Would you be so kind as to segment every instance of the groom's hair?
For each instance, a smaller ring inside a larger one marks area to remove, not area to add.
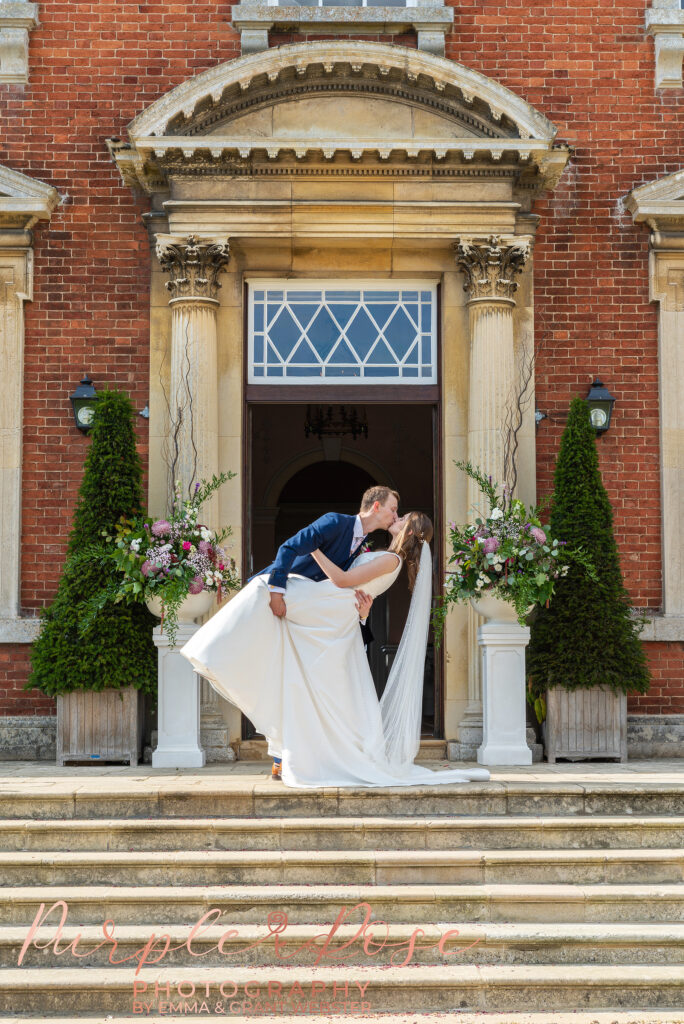
[[[400,499],[398,492],[387,486],[381,485],[376,485],[366,490],[362,497],[361,502],[360,511],[364,512],[370,509],[376,501],[383,505],[387,502],[390,496],[394,496],[399,503]]]

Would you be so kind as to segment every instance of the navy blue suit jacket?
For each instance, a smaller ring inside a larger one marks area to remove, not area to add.
[[[278,550],[275,561],[264,569],[253,575],[258,576],[269,574],[268,584],[286,588],[288,573],[298,574],[319,582],[327,578],[310,553],[318,548],[332,561],[343,570],[347,570],[358,553],[358,549],[350,553],[354,530],[355,516],[333,513],[327,513],[284,542]]]

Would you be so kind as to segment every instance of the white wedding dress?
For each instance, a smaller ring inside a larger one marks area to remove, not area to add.
[[[241,709],[267,739],[269,754],[282,758],[282,778],[285,785],[296,788],[335,786],[374,787],[445,784],[489,780],[490,774],[486,768],[435,771],[412,764],[420,734],[420,710],[427,621],[421,643],[411,645],[421,665],[407,678],[410,697],[400,696],[399,709],[403,728],[410,715],[409,740],[389,747],[385,732],[394,729],[382,715],[362,640],[354,588],[339,588],[329,580],[317,583],[301,576],[289,576],[286,595],[287,617],[277,618],[270,609],[267,576],[255,577],[195,633],[180,651],[220,694]],[[402,563],[397,555],[397,568],[364,584],[362,589],[375,598],[397,579]],[[358,565],[387,552],[362,553],[353,564]]]

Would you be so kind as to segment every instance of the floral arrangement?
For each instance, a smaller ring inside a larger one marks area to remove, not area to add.
[[[474,523],[463,526],[451,522],[449,538],[452,553],[449,559],[444,592],[433,614],[433,624],[436,642],[440,643],[448,606],[480,597],[484,592],[494,592],[496,596],[514,605],[520,624],[524,626],[532,605],[548,604],[554,592],[555,580],[568,574],[571,562],[577,562],[595,580],[595,572],[588,558],[580,549],[570,552],[565,541],[552,537],[549,525],[543,526],[541,521],[544,505],[529,508],[521,501],[513,498],[505,486],[499,495],[498,484],[467,462],[455,462],[457,466],[476,482],[489,503],[489,512],[485,519],[477,518]]]
[[[161,629],[165,626],[171,645],[175,646],[178,609],[187,596],[205,591],[215,591],[221,602],[223,591],[238,590],[240,583],[234,559],[229,558],[222,544],[232,533],[230,526],[216,533],[198,521],[201,506],[223,483],[237,474],[230,472],[196,483],[194,495],[181,501],[180,484],[175,487],[171,513],[168,519],[155,519],[149,515],[130,519],[122,517],[117,524],[113,535],[103,531],[105,545],[99,557],[113,560],[121,575],[118,583],[103,590],[89,602],[88,610],[81,624],[81,632],[85,631],[101,608],[108,603],[129,603],[144,602],[155,596],[160,597],[162,606]]]

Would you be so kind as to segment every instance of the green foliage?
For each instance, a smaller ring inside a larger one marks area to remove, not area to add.
[[[504,486],[502,494],[498,493],[498,484],[469,462],[455,462],[457,466],[476,482],[489,503],[489,512],[486,518],[477,517],[474,524],[459,525],[450,522],[449,542],[451,547],[444,590],[435,607],[432,618],[436,645],[440,644],[447,610],[451,604],[470,601],[488,592],[515,606],[519,624],[526,625],[528,615],[534,606],[548,603],[554,594],[556,581],[565,576],[573,563],[589,575],[595,574],[590,560],[579,546],[574,550],[567,546],[567,541],[554,537],[549,526],[542,526],[541,507],[527,507]]]
[[[95,405],[95,414],[90,435],[91,441],[85,461],[84,474],[79,492],[78,504],[74,514],[73,526],[69,536],[68,556],[80,551],[86,544],[101,543],[103,529],[112,530],[121,516],[130,516],[142,510],[142,469],[133,427],[134,410],[130,399],[123,393],[103,391]]]
[[[104,529],[105,544],[93,547],[93,557],[99,558],[108,571],[103,574],[103,586],[88,602],[80,623],[81,635],[90,629],[96,618],[107,605],[143,603],[154,597],[160,598],[162,609],[161,629],[167,633],[171,647],[175,647],[180,606],[189,594],[196,594],[204,590],[216,592],[220,603],[223,592],[240,588],[240,581],[235,562],[221,545],[232,533],[230,526],[217,533],[197,521],[202,504],[227,481],[237,475],[230,470],[195,484],[194,494],[183,501],[177,484],[170,518],[156,521],[151,516],[141,516],[131,519],[124,517],[117,523],[115,535]],[[118,579],[111,577],[112,564],[117,568]]]
[[[126,395],[112,391],[101,392],[95,410],[91,438],[67,551],[67,559],[55,599],[41,614],[42,628],[31,652],[32,670],[24,689],[37,689],[51,696],[80,689],[96,691],[131,686],[150,694],[157,694],[157,656],[151,634],[156,620],[143,605],[107,607],[85,632],[81,628],[87,605],[93,595],[118,582],[118,573],[105,557],[101,532],[113,530],[122,516],[135,515],[140,509],[142,494],[141,462],[135,446],[132,403]]]
[[[568,690],[605,684],[614,692],[648,692],[650,681],[645,654],[639,639],[642,623],[632,617],[629,596],[623,583],[617,546],[614,538],[612,509],[600,475],[594,430],[590,422],[588,405],[581,397],[572,401],[555,468],[553,507],[550,520],[552,532],[565,538],[571,546],[583,546],[596,569],[595,579],[573,564],[566,576],[557,581],[555,595],[548,608],[540,608],[532,625],[527,667],[532,699],[542,694],[547,687],[562,686]]]

